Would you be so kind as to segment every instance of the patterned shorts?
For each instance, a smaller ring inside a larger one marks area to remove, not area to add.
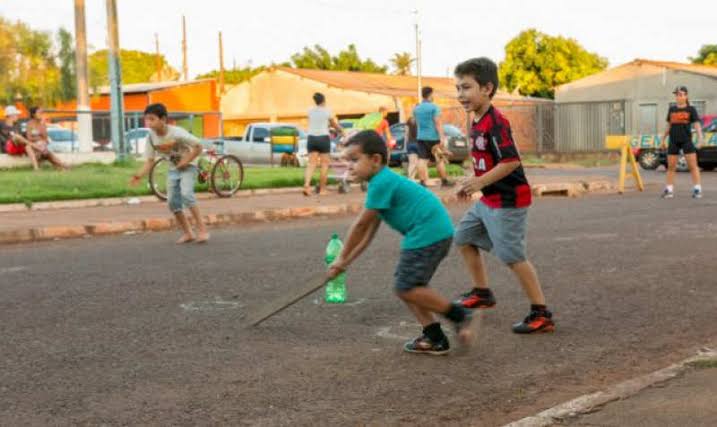
[[[402,250],[395,273],[395,288],[396,292],[404,292],[412,290],[416,287],[427,286],[441,262],[446,257],[450,250],[452,243],[452,238],[447,238],[431,245],[422,248],[406,250]]]

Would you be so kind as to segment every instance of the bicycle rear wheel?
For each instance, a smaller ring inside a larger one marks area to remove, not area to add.
[[[210,179],[211,189],[218,197],[230,197],[236,193],[240,188],[243,182],[244,176],[243,166],[240,160],[236,156],[230,155],[226,155],[219,158],[212,168]]]
[[[149,185],[152,192],[156,197],[163,201],[167,201],[167,179],[169,168],[169,162],[163,158],[159,158],[154,163],[150,171],[149,178]]]

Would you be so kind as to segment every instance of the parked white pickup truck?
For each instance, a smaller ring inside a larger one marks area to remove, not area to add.
[[[237,156],[240,160],[246,164],[271,164],[271,154],[270,133],[272,128],[279,127],[291,127],[297,129],[299,135],[299,139],[297,156],[301,167],[305,165],[307,157],[306,147],[307,141],[307,137],[306,133],[295,125],[276,123],[253,123],[247,126],[243,137],[239,138],[226,137],[224,143],[224,153]],[[274,159],[275,163],[279,161],[281,154],[274,153]]]

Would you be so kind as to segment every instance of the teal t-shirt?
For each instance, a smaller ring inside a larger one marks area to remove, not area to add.
[[[435,125],[435,117],[440,116],[440,109],[435,103],[424,101],[415,107],[413,113],[417,127],[417,140],[438,141],[440,137]]]
[[[452,221],[446,209],[437,196],[430,191],[385,167],[370,179],[364,208],[378,211],[381,219],[394,229],[404,236],[400,249],[416,249],[428,246],[437,242],[453,236],[454,231]]]

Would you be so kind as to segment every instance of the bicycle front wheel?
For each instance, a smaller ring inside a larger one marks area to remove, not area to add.
[[[156,197],[163,201],[167,201],[167,179],[169,168],[169,163],[165,158],[160,158],[155,161],[150,171],[149,178],[149,185],[152,192]]]
[[[243,182],[244,176],[243,166],[240,160],[236,156],[230,155],[226,155],[219,158],[213,167],[211,172],[210,181],[211,187],[213,192],[220,197],[230,197],[236,193],[240,188]]]

